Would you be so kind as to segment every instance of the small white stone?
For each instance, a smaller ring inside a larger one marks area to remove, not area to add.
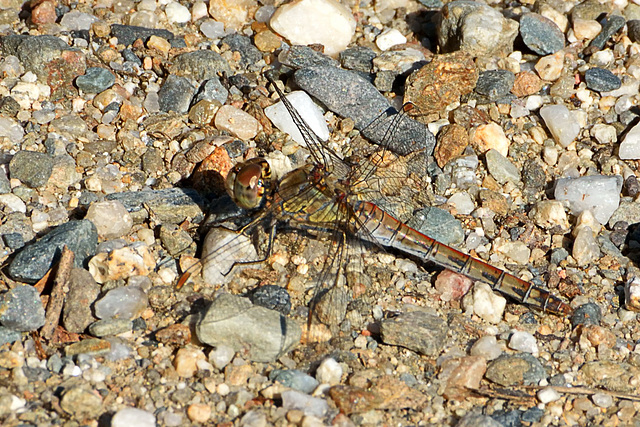
[[[579,266],[583,267],[600,257],[600,249],[594,237],[594,234],[590,227],[586,226],[580,228],[574,241],[572,253],[573,258],[574,258]]]
[[[538,351],[537,341],[531,333],[523,331],[515,331],[511,336],[509,342],[509,348],[520,351],[530,353],[537,357]]]
[[[550,229],[559,226],[564,230],[569,230],[569,224],[563,203],[555,200],[538,201],[529,214],[536,224],[537,225],[546,229]]]
[[[534,67],[535,69],[543,80],[554,81],[558,79],[562,74],[564,63],[564,53],[560,51],[550,55],[541,58]]]
[[[605,49],[595,52],[590,58],[589,63],[596,66],[606,68],[613,64],[615,57],[614,52],[610,49]]]
[[[218,22],[212,19],[206,19],[200,26],[200,31],[208,38],[213,40],[218,39],[222,37],[226,34],[223,22]]]
[[[2,206],[7,213],[17,212],[26,213],[26,204],[17,196],[10,193],[0,195],[0,206]]]
[[[257,134],[261,127],[260,123],[252,116],[244,111],[229,105],[225,105],[220,107],[215,117],[214,122],[217,129],[226,131],[235,136],[243,140],[247,141],[254,138]]]
[[[392,28],[384,31],[376,38],[376,44],[379,49],[383,51],[387,50],[394,46],[406,43],[407,41],[406,37],[397,29]]]
[[[321,140],[326,141],[329,137],[330,133],[322,112],[305,91],[295,91],[286,95],[286,97],[303,119]],[[293,140],[302,146],[306,147],[307,145],[299,129],[295,124],[290,114],[281,101],[264,109],[265,114],[278,129],[289,134]]]
[[[213,366],[219,370],[222,370],[228,365],[235,354],[235,351],[230,347],[223,344],[218,346],[209,352],[208,359]]]
[[[531,95],[526,98],[525,104],[525,108],[531,111],[535,111],[539,109],[543,104],[544,103],[543,98],[539,95]]]
[[[72,11],[65,13],[60,22],[60,24],[68,30],[71,31],[90,30],[91,26],[94,22],[98,21],[97,17],[87,13],[81,12],[76,10],[72,10]]]
[[[341,365],[336,361],[332,358],[328,358],[323,360],[317,369],[316,374],[316,378],[320,383],[325,384],[334,385],[339,384],[342,376],[343,371]]]
[[[173,2],[168,4],[165,8],[165,13],[169,22],[176,23],[185,23],[191,21],[191,14],[188,8],[176,2]]]
[[[597,220],[591,211],[587,209],[582,211],[577,217],[575,226],[572,232],[572,236],[576,237],[582,227],[589,227],[594,235],[597,236],[601,230],[602,226]]]
[[[23,128],[17,122],[10,118],[0,115],[0,137],[8,137],[12,143],[17,144],[21,142],[24,134]]]
[[[601,24],[594,20],[588,20],[577,18],[573,18],[573,29],[575,37],[579,40],[590,40],[596,37],[600,32],[602,28]]]
[[[625,284],[625,309],[635,312],[640,312],[640,277],[632,276]]]
[[[335,56],[346,48],[355,32],[356,22],[351,11],[336,0],[295,0],[278,8],[270,20],[270,25],[273,30],[287,39],[293,44],[307,45],[312,44],[323,44],[326,55]]]
[[[484,283],[476,282],[474,285],[473,292],[467,294],[463,299],[463,303],[465,309],[470,308],[474,314],[486,321],[495,324],[499,323],[502,319],[506,304],[506,299],[500,296],[495,294],[489,285]]]
[[[208,8],[205,2],[199,0],[194,3],[192,8],[191,15],[191,20],[194,22],[199,20],[200,19],[208,16]]]
[[[640,124],[637,124],[627,133],[619,147],[619,155],[620,159],[640,159]]]
[[[595,405],[602,408],[607,408],[612,406],[613,404],[613,398],[611,394],[605,393],[594,393],[591,398]]]
[[[561,201],[565,200],[569,201],[572,215],[577,215],[584,210],[591,210],[599,224],[606,224],[611,216],[618,207],[620,203],[620,192],[623,184],[621,176],[591,175],[577,178],[562,178],[557,180],[554,193],[555,199]]]
[[[540,109],[540,114],[548,127],[554,138],[562,147],[566,147],[575,140],[580,131],[580,126],[574,115],[570,112],[566,106],[562,105],[548,105]]]
[[[139,427],[156,427],[156,421],[155,417],[152,413],[139,409],[131,407],[126,407],[116,412],[111,421],[111,427],[130,427],[134,426]]]
[[[604,144],[608,144],[613,143],[617,141],[617,136],[615,127],[611,125],[603,124],[595,124],[590,131],[590,135],[596,139],[599,143]]]
[[[112,289],[94,304],[95,314],[99,319],[110,319],[114,318],[127,319],[131,320],[137,318],[148,307],[148,300],[147,296],[140,288],[133,286],[125,286],[118,288]]]
[[[496,337],[493,335],[485,335],[477,340],[472,346],[470,351],[470,355],[483,357],[487,360],[493,360],[499,357],[503,353],[502,347],[498,345]]]
[[[529,261],[531,251],[525,243],[521,241],[516,241],[504,240],[499,244],[494,242],[495,251],[500,253],[504,255],[516,263],[522,265],[526,265]]]
[[[554,389],[550,387],[547,387],[537,392],[537,396],[540,402],[546,404],[560,399],[561,395]]]
[[[469,215],[475,209],[475,205],[470,195],[466,192],[458,192],[453,195],[448,199],[447,203],[453,205],[455,208],[457,213],[463,215]]]
[[[106,201],[98,202],[91,205],[88,210],[85,218],[93,222],[97,229],[99,235],[106,240],[118,238],[127,234],[131,229],[133,225],[133,219],[124,206],[120,201],[110,201]]]

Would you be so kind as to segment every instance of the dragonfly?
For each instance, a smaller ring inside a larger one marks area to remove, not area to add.
[[[501,293],[520,303],[526,304],[543,312],[564,316],[572,313],[573,308],[548,291],[505,271],[431,238],[401,221],[367,198],[379,193],[385,177],[382,171],[396,160],[385,143],[368,158],[346,158],[340,155],[315,133],[280,89],[273,76],[266,74],[269,80],[303,137],[309,152],[308,162],[276,179],[267,160],[262,157],[251,158],[233,167],[226,178],[226,189],[237,206],[255,214],[251,221],[230,237],[218,241],[208,259],[225,276],[242,265],[266,260],[271,250],[277,224],[286,223],[301,229],[311,229],[330,236],[332,242],[325,266],[318,277],[317,296],[312,299],[310,312],[314,313],[314,306],[323,307],[341,304],[332,291],[345,288],[338,279],[348,273],[349,265],[346,260],[350,247],[358,248],[352,252],[364,252],[370,248],[393,249],[424,262],[432,262],[474,280],[489,284],[493,290]],[[240,260],[231,261],[221,268],[221,262],[228,260],[228,253],[240,253],[239,249],[252,246],[247,237],[251,230],[260,225],[270,228],[267,255],[259,260],[253,250],[240,256]],[[339,321],[342,315],[318,308],[317,315],[322,322]],[[393,124],[383,139],[388,142],[393,138]],[[319,296],[324,296],[328,304],[319,304]],[[407,113],[413,106],[409,103],[402,108]]]

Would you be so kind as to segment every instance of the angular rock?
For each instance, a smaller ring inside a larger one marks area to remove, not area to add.
[[[439,317],[422,310],[417,310],[401,314],[394,318],[383,321],[380,326],[381,339],[385,343],[391,345],[396,345],[408,348],[421,354],[429,356],[437,356],[441,352],[448,329],[447,323]]]
[[[0,296],[0,323],[4,326],[12,329],[16,331],[33,331],[38,329],[45,324],[45,311],[39,293],[34,287],[26,285],[27,286],[18,286],[5,293]]]

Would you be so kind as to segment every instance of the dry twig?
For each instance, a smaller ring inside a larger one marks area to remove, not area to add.
[[[67,283],[71,269],[72,269],[74,260],[74,253],[65,245],[62,251],[56,274],[54,283],[48,303],[45,318],[45,324],[41,330],[41,336],[46,339],[51,339],[54,331],[59,322],[60,317],[67,290]]]

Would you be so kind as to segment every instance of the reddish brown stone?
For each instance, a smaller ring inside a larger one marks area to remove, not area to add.
[[[471,391],[478,389],[487,367],[486,361],[483,357],[477,356],[470,356],[466,357],[446,360],[442,366],[442,373],[439,377],[446,380],[446,387],[442,396],[449,400],[463,400],[468,397]]]
[[[469,141],[469,137],[467,131],[460,125],[454,123],[443,127],[438,135],[438,137],[434,153],[434,156],[439,167],[443,167],[450,161],[460,156],[468,145]]]
[[[225,191],[224,182],[229,171],[233,166],[225,147],[218,146],[214,150],[197,168],[192,176],[192,180],[194,188],[199,189],[206,189],[209,191],[215,191],[221,194]]]
[[[157,332],[156,333],[156,339],[160,342],[166,345],[172,345],[183,346],[190,342],[191,338],[191,332],[188,326],[181,324],[173,324]]]
[[[463,51],[459,51],[454,53],[434,56],[431,62],[409,76],[406,87],[405,102],[413,102],[419,109],[421,113],[426,114],[435,112],[442,113],[447,106],[459,101],[461,96],[471,92],[475,87],[478,77],[478,71],[471,56]]]
[[[55,59],[47,64],[47,82],[51,89],[51,95],[50,100],[57,101],[65,98],[69,99],[78,95],[78,91],[73,83],[76,77],[85,74],[86,68],[86,57],[82,52],[73,50],[64,50],[60,57]]]
[[[50,0],[40,1],[39,0],[31,2],[31,22],[34,24],[39,26],[47,24],[55,23],[57,17],[55,9],[57,3],[55,0],[51,1]]]
[[[542,87],[542,81],[534,72],[530,71],[524,71],[517,74],[513,87],[511,92],[519,98],[534,94],[540,91]]]

